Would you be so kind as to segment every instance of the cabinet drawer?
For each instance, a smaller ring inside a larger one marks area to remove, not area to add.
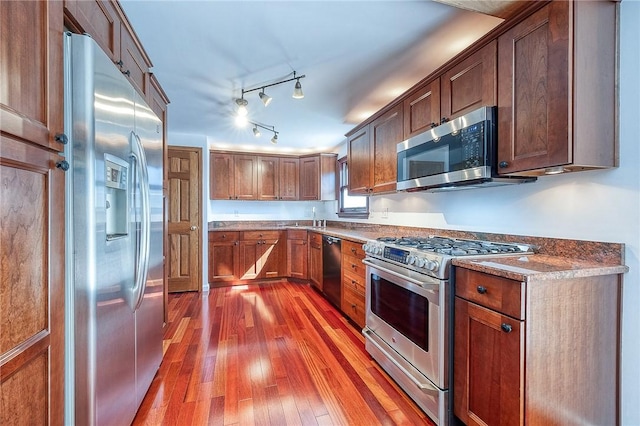
[[[311,245],[313,245],[317,247],[321,247],[322,243],[322,239],[321,234],[320,234],[316,232],[309,232],[308,237],[310,246]]]
[[[456,286],[456,295],[465,299],[476,303],[480,305],[518,319],[524,319],[524,283],[512,280],[462,268],[457,268],[455,272]]]
[[[234,231],[230,232],[224,231],[209,231],[209,241],[214,242],[219,242],[238,241],[239,232]]]
[[[366,278],[357,274],[354,274],[349,271],[345,270],[343,276],[343,287],[349,287],[355,292],[360,294],[364,296],[365,290]]]
[[[365,300],[364,296],[352,290],[351,287],[348,286],[343,288],[342,311],[348,316],[357,324],[363,328],[365,321]]]
[[[291,230],[291,229],[287,231],[287,238],[290,240],[306,240],[307,238],[307,231],[305,230]]]
[[[274,230],[258,230],[254,231],[243,231],[241,239],[244,240],[276,240],[280,238],[280,231]]]
[[[344,271],[348,271],[356,276],[365,277],[366,273],[365,265],[362,263],[362,259],[346,254],[342,254],[342,268]]]
[[[361,259],[364,259],[365,253],[362,247],[363,243],[358,243],[347,240],[342,240],[342,253]]]

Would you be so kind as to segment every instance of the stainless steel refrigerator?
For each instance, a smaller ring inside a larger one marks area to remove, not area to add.
[[[64,152],[68,164],[66,192],[67,255],[65,413],[65,423],[81,425],[123,425],[130,424],[159,367],[162,357],[163,299],[163,270],[162,129],[161,122],[116,66],[89,36],[65,33],[65,128],[69,141]]]

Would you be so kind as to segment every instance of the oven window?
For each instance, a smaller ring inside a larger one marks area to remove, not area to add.
[[[372,273],[371,278],[371,311],[380,318],[424,350],[428,352],[428,315],[429,303],[427,299],[404,288],[398,286]]]

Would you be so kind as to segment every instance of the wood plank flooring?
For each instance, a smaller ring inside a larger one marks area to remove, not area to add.
[[[285,282],[267,284],[213,288],[208,294],[182,293],[169,295],[169,322],[165,332],[164,359],[134,421],[135,425],[434,425],[366,353],[360,331],[348,323],[342,315],[308,285]]]

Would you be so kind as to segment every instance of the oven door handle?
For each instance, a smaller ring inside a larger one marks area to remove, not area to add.
[[[365,327],[363,331],[364,337],[386,356],[386,358],[391,362],[407,376],[417,387],[423,391],[431,391],[438,390],[431,384],[422,382],[416,378],[414,374],[409,371],[402,365],[377,341],[378,337],[372,331]]]
[[[412,283],[426,289],[430,289],[428,287],[438,288],[438,284],[429,284],[424,282],[399,273],[381,266],[373,263],[369,261],[365,257],[362,261],[363,264],[382,271],[393,276]]]

